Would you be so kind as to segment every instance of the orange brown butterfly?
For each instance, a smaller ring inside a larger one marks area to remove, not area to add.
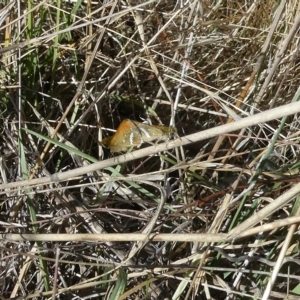
[[[132,147],[139,147],[145,142],[151,142],[155,140],[162,141],[167,140],[176,134],[176,130],[173,126],[169,127],[161,125],[150,125],[135,121],[127,119],[121,122],[114,135],[110,137],[105,138],[99,143],[105,147],[110,148],[111,152],[123,152],[128,150]]]

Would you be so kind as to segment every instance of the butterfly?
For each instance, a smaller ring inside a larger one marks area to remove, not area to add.
[[[175,127],[169,127],[161,125],[150,125],[135,121],[127,119],[121,122],[114,135],[110,137],[105,138],[99,143],[105,147],[110,148],[111,152],[122,152],[126,151],[132,147],[140,147],[142,143],[146,142],[150,142],[156,140],[163,141],[168,139],[177,133]]]

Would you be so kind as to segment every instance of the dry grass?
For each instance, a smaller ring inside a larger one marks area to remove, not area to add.
[[[247,1],[131,1],[75,2],[47,1],[7,1],[0,7],[1,109],[1,255],[0,274],[2,299],[195,299],[299,299],[300,289],[298,226],[299,220],[299,136],[298,106],[300,74],[299,40],[300,12],[298,1],[277,2],[269,0]],[[175,126],[180,139],[151,147],[143,146],[141,151],[119,156],[101,148],[99,140],[112,134],[122,120],[128,119]],[[246,123],[247,117],[265,111],[264,119],[254,119],[253,123]],[[271,109],[291,105],[277,115]]]

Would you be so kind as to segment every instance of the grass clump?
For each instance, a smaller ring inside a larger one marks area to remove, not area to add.
[[[1,249],[2,297],[18,299],[76,298],[87,299],[299,299],[299,254],[297,233],[299,218],[299,158],[298,132],[299,66],[298,32],[300,19],[299,2],[248,1],[149,1],[85,1],[23,2],[5,1],[0,8],[1,110]],[[176,127],[178,135],[175,141],[142,146],[141,151],[117,155],[102,148],[99,141],[111,135],[124,119]],[[263,122],[258,119],[250,126],[242,124],[249,116],[268,111]],[[295,110],[273,117],[274,109],[291,105]],[[213,132],[216,128],[225,124],[228,131]]]

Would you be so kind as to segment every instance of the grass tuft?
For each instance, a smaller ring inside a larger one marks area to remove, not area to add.
[[[300,95],[299,41],[300,9],[298,1],[158,1],[58,1],[3,2],[0,7],[0,124],[1,249],[2,299],[62,298],[101,299],[299,299],[300,290],[298,226],[299,220],[299,109],[280,119],[273,118],[271,109],[298,102]],[[141,153],[114,154],[101,147],[100,140],[113,134],[123,119],[175,127],[178,134],[176,148],[172,140],[166,141],[166,151],[158,153],[154,150],[162,142],[142,145]],[[230,124],[256,114],[270,111],[269,121],[234,131]],[[212,129],[229,123],[228,133],[192,142],[182,141],[190,134]],[[69,178],[60,176],[71,170]],[[104,166],[97,169],[95,163]]]

